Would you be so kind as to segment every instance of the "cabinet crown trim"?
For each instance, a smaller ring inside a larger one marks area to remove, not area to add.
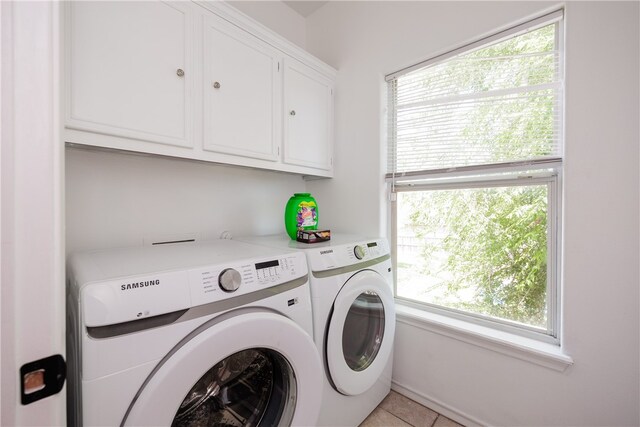
[[[305,63],[313,68],[320,73],[331,79],[335,79],[337,74],[337,70],[309,53],[300,47],[285,39],[283,37],[254,19],[236,9],[225,2],[219,1],[194,1],[194,3],[215,14],[259,38],[272,46],[288,55]]]

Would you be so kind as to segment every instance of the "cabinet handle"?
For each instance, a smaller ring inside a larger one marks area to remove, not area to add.
[[[177,76],[182,77],[184,76],[184,70],[179,68],[176,72]]]
[[[216,82],[213,83],[213,88],[218,89],[221,87],[220,83],[216,81]]]
[[[291,110],[289,114],[292,116],[295,116],[296,114],[295,110]]]

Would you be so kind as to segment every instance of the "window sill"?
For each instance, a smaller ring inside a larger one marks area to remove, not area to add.
[[[455,339],[464,342],[484,348],[561,372],[573,364],[573,358],[563,353],[560,346],[543,342],[468,322],[433,313],[406,305],[396,299],[396,313],[398,322],[406,324]]]

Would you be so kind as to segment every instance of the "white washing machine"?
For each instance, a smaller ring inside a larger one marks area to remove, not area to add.
[[[324,370],[323,401],[317,425],[326,426],[358,426],[390,391],[392,368],[392,355],[395,326],[395,312],[392,285],[392,276],[389,246],[385,239],[369,239],[356,236],[333,234],[329,242],[308,244],[292,241],[285,235],[238,238],[251,243],[284,249],[300,250],[306,252],[311,278],[311,290],[314,324],[314,337],[319,353],[323,358]]]
[[[187,243],[81,253],[71,257],[69,263],[68,314],[69,422],[73,425],[126,425],[181,426],[191,425],[270,426],[307,425],[315,423],[319,412],[322,390],[322,363],[312,339],[312,318],[307,266],[304,254],[256,246],[228,240],[200,243]]]

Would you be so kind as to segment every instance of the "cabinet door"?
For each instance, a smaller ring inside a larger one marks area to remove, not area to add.
[[[67,3],[66,36],[66,83],[67,91],[66,124],[68,128],[180,146],[191,146],[192,115],[191,88],[193,80],[192,53],[192,24],[190,4],[181,2],[71,2]]]
[[[284,162],[290,164],[311,167],[326,170],[331,170],[332,143],[333,93],[332,82],[309,67],[295,60],[287,58],[285,65],[284,78],[285,129],[284,138]]]
[[[204,19],[204,141],[203,150],[273,161],[277,161],[279,156],[281,105],[281,93],[280,54],[270,46],[246,32],[213,15],[207,15]]]

